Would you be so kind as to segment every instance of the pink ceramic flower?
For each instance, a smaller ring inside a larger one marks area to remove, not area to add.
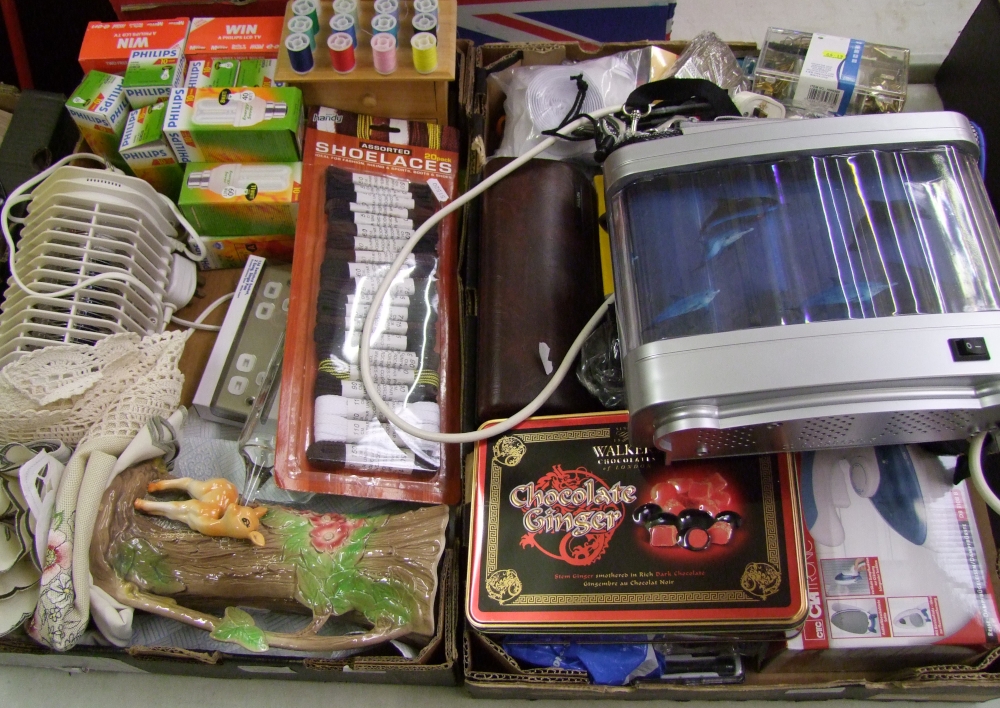
[[[62,532],[52,531],[49,537],[44,560],[44,566],[40,582],[43,586],[48,584],[58,575],[61,570],[69,568],[71,561],[71,553],[70,546],[66,537]]]
[[[313,546],[318,552],[333,552],[346,541],[352,532],[363,524],[363,520],[350,520],[339,514],[312,515],[311,520],[313,527],[310,533],[310,539]]]

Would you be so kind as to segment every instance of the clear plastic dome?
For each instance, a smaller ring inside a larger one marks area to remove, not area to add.
[[[902,150],[861,150],[826,156],[794,156],[653,173],[629,183],[612,196],[610,213],[615,251],[615,278],[625,351],[659,340],[746,329],[834,320],[1000,310],[998,229],[973,156],[952,146],[941,146]]]

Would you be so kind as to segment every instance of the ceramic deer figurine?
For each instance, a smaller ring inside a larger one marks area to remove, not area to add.
[[[135,508],[148,514],[160,516],[184,523],[194,530],[208,536],[248,539],[255,545],[263,546],[265,542],[264,536],[258,531],[260,520],[267,512],[267,507],[248,507],[237,504],[238,496],[237,488],[225,479],[217,478],[200,482],[187,477],[150,482],[147,488],[148,493],[169,490],[182,490],[192,498],[186,501],[159,502],[136,498],[134,504]]]

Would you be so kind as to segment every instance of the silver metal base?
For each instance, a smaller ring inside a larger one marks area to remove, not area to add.
[[[629,353],[624,363],[633,444],[665,449],[672,459],[889,444],[906,444],[964,438],[1000,420],[1000,313],[988,312],[823,322],[690,337],[647,344]],[[948,339],[983,336],[993,359],[986,361],[953,361]]]

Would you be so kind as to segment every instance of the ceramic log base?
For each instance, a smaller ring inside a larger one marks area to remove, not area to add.
[[[205,536],[180,523],[143,514],[133,507],[136,499],[145,497],[148,482],[167,477],[165,466],[158,460],[131,467],[116,478],[103,496],[90,553],[94,583],[123,604],[203,629],[218,641],[232,642],[252,651],[265,651],[271,647],[314,652],[338,651],[370,646],[405,636],[419,642],[433,636],[438,564],[443,553],[448,513],[446,506],[426,507],[400,514],[371,516],[308,513],[272,505],[259,524],[265,545],[259,547],[240,539]],[[297,634],[271,633],[256,627],[251,616],[234,604],[267,609],[312,612],[313,623]],[[354,611],[373,626],[367,633],[345,636],[322,636],[317,634],[329,618]],[[223,618],[211,613],[224,609]]]

